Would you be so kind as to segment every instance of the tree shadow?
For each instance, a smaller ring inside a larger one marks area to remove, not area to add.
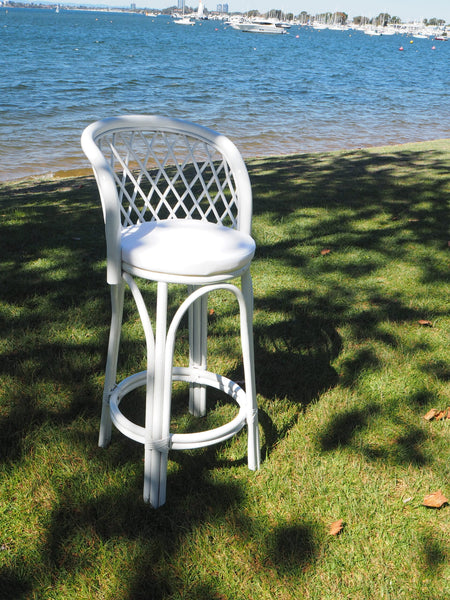
[[[440,577],[444,568],[448,564],[449,554],[449,547],[441,542],[431,531],[421,532],[419,540],[419,555],[421,556],[424,566],[424,570],[430,575],[434,577]]]
[[[333,252],[349,246],[372,251],[386,260],[409,261],[409,244],[439,249],[447,239],[447,209],[443,200],[448,184],[448,164],[439,152],[393,150],[383,155],[364,151],[322,156],[309,155],[249,161],[249,168],[254,190],[254,214],[263,223],[256,228],[258,250],[254,270],[263,275],[265,260],[276,260],[280,273],[288,268],[292,282],[291,289],[255,296],[255,356],[258,392],[265,402],[259,418],[265,433],[267,454],[292,427],[298,414],[338,382],[351,389],[361,371],[378,368],[377,357],[368,344],[376,339],[394,347],[396,340],[377,328],[382,319],[398,322],[424,317],[417,307],[407,305],[400,295],[388,295],[380,285],[367,288],[367,307],[354,311],[360,289],[339,282],[339,274],[357,279],[377,272],[378,263],[371,256],[359,264],[336,265],[320,252],[334,243]],[[25,439],[43,427],[69,429],[80,416],[97,422],[110,310],[104,268],[104,239],[101,213],[93,178],[19,184],[13,189],[0,187],[0,205],[4,220],[0,240],[1,271],[0,276],[0,330],[6,343],[0,350],[0,375],[5,382],[0,419],[1,460],[12,466],[22,458]],[[142,459],[141,448],[116,438],[108,451],[88,454],[92,468],[114,471],[126,466],[126,488],[112,485],[84,500],[81,494],[86,477],[69,472],[63,481],[44,532],[43,562],[50,561],[53,580],[94,568],[76,555],[71,542],[78,535],[108,543],[122,538],[139,542],[140,549],[135,571],[127,574],[129,599],[176,597],[169,575],[170,562],[194,528],[219,519],[226,513],[240,514],[245,497],[242,485],[231,476],[225,484],[213,483],[210,474],[224,465],[213,448],[200,453],[178,453],[168,482],[170,501],[156,512],[142,502],[142,470],[130,468]],[[316,523],[300,522],[275,527],[267,536],[263,552],[281,577],[314,564],[321,547]],[[330,453],[341,447],[356,447],[355,441],[380,413],[380,406],[370,405],[362,409],[352,408],[327,421],[319,433],[319,450]],[[422,429],[404,426],[393,451],[360,443],[357,449],[371,459],[424,464]],[[0,584],[20,597],[32,595],[40,584],[31,569],[26,566],[2,570]],[[343,362],[343,377],[339,378],[333,364],[342,351],[341,326],[350,327],[355,340],[369,343]],[[424,282],[441,281],[443,270],[433,255],[417,266]],[[192,586],[192,598],[212,598],[219,593],[213,582],[196,582]],[[289,239],[265,239],[264,223],[288,224]],[[270,408],[276,398],[294,410],[275,424]],[[85,445],[97,443],[94,434],[74,433],[73,444],[86,455]],[[142,344],[130,333],[125,338],[127,354],[143,356]],[[422,368],[448,382],[448,370],[442,361]],[[425,555],[443,565],[442,549],[427,542]],[[242,536],[261,535],[257,524],[242,519]],[[436,175],[419,177],[424,159]],[[420,407],[430,399],[426,394],[411,399]],[[311,219],[306,209],[315,209],[321,218]],[[124,372],[137,366],[134,361],[124,364]],[[236,467],[245,461],[240,459],[227,463]],[[132,318],[131,302],[125,309]],[[423,209],[423,199],[432,207]]]
[[[382,154],[363,150],[317,156],[311,155],[268,158],[254,161],[250,170],[255,200],[255,214],[263,220],[256,230],[257,246],[256,269],[260,277],[264,276],[264,260],[276,261],[282,277],[289,272],[298,284],[297,288],[256,301],[256,307],[276,314],[287,313],[285,333],[278,333],[284,326],[284,320],[262,329],[276,339],[293,338],[297,353],[288,344],[278,353],[281,377],[274,378],[269,363],[268,343],[255,326],[260,371],[264,372],[261,388],[270,398],[281,388],[290,400],[306,404],[324,391],[337,384],[354,391],[361,375],[379,371],[382,367],[375,349],[380,343],[397,350],[400,339],[379,325],[413,323],[424,318],[420,304],[383,279],[379,269],[388,264],[400,264],[419,273],[419,280],[425,284],[442,283],[449,278],[448,263],[442,253],[447,244],[447,198],[450,179],[446,151],[394,148]],[[424,464],[428,461],[421,449],[425,434],[423,428],[404,423],[401,427],[402,433],[390,441],[391,447],[375,448],[361,441],[356,448],[353,443],[357,435],[360,441],[373,423],[389,418],[389,411],[373,403],[364,409],[353,408],[337,415],[320,427],[317,445],[326,452],[346,445],[370,458],[408,464]],[[289,319],[294,304],[304,329],[314,331],[316,350],[321,348],[321,329],[326,322],[327,335],[336,342],[309,363],[301,353],[303,330],[295,331],[295,319]],[[431,392],[418,384],[404,400],[410,406],[421,408],[431,401]],[[343,351],[337,332],[344,326],[355,348],[339,362],[339,376],[334,369],[336,357]],[[435,375],[443,383],[448,379],[448,371],[440,360],[423,366],[421,371]],[[433,318],[447,317],[447,311],[434,309]],[[347,262],[340,257],[350,249],[354,250]],[[417,260],[414,248],[421,248],[423,260]],[[275,172],[277,189],[272,188]]]
[[[256,300],[256,309],[268,313],[276,307],[276,312],[284,315],[283,320],[259,326],[257,322],[254,327],[255,347],[255,356],[258,391],[267,398],[280,397],[304,407],[317,398],[322,391],[336,384],[338,377],[330,363],[339,353],[341,346],[341,340],[331,322],[309,315],[303,308],[293,306],[291,295],[285,294],[284,297],[266,297],[263,301]],[[293,291],[292,296],[298,295]]]
[[[186,539],[193,535],[197,528],[219,515],[238,512],[243,496],[241,487],[232,480],[226,483],[211,483],[209,473],[211,466],[211,455],[198,452],[191,456],[186,452],[181,459],[189,472],[188,477],[182,469],[170,475],[168,484],[170,495],[166,504],[155,511],[142,501],[142,474],[128,478],[126,490],[113,487],[107,492],[103,492],[87,501],[82,499],[83,478],[72,477],[65,480],[57,505],[52,512],[46,537],[44,552],[56,577],[62,572],[71,577],[82,573],[86,566],[80,548],[80,536],[86,535],[86,541],[99,540],[106,544],[122,539],[134,542],[135,553],[131,570],[123,573],[123,589],[127,592],[123,599],[148,598],[162,599],[174,597],[176,577],[173,572],[172,562]],[[207,590],[214,591],[213,586],[206,583],[197,589],[205,597]],[[114,463],[108,466],[114,470]]]
[[[316,560],[319,554],[321,546],[321,542],[318,538],[317,533],[318,528],[316,523],[306,523],[302,522],[282,525],[275,528],[268,537],[266,543],[267,547],[266,550],[268,558],[275,567],[280,576],[291,575],[308,569]]]
[[[367,407],[362,410],[350,410],[334,416],[323,428],[318,438],[319,445],[322,451],[329,452],[343,446],[347,446],[351,444],[356,433],[367,427],[368,423],[369,417],[374,414],[379,410],[375,405],[371,407]]]
[[[32,578],[26,575],[18,568],[4,567],[0,567],[0,589],[1,597],[7,599],[24,600],[30,597],[29,595],[33,588]]]
[[[378,250],[385,256],[398,259],[406,255],[410,242],[435,244],[443,248],[447,243],[447,205],[442,199],[448,194],[449,177],[446,156],[439,151],[393,150],[384,154],[361,150],[344,152],[337,155],[304,155],[256,160],[250,171],[254,193],[254,214],[260,216],[269,224],[274,220],[282,225],[294,217],[298,234],[296,238],[294,228],[289,230],[289,240],[271,243],[258,243],[258,257],[274,256],[292,266],[302,267],[317,256],[308,255],[300,256],[300,263],[291,251],[294,247],[323,239],[330,234],[339,239],[339,247],[351,246],[369,250]],[[448,271],[430,255],[424,264],[420,265],[425,281],[436,281],[445,273],[448,278]],[[306,211],[312,208],[324,210],[322,218],[312,221]],[[369,262],[363,267],[370,270],[377,268],[377,262]],[[276,172],[276,191],[272,189],[274,172]],[[368,227],[354,227],[365,221]],[[432,167],[433,177],[427,174]]]

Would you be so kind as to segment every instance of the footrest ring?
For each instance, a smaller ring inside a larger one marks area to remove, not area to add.
[[[217,389],[225,393],[236,401],[239,406],[239,411],[235,418],[222,426],[206,431],[191,433],[179,433],[169,434],[169,449],[193,449],[213,445],[230,438],[242,429],[247,422],[246,403],[246,392],[235,382],[221,375],[204,370],[187,367],[174,367],[172,373],[172,380],[203,385]],[[134,423],[124,416],[119,407],[121,400],[133,390],[146,385],[147,375],[145,370],[128,377],[116,385],[110,397],[110,409],[112,421],[117,429],[127,437],[143,444],[147,441],[146,428]]]

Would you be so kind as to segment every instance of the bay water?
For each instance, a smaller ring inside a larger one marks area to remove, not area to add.
[[[373,37],[358,31],[317,30],[293,26],[287,35],[265,35],[240,32],[218,21],[197,22],[193,27],[178,25],[168,16],[149,17],[135,14],[72,10],[21,9],[0,7],[0,181],[89,167],[78,142],[83,128],[98,118],[129,113],[159,114],[185,118],[220,131],[232,139],[245,157],[308,152],[401,143],[450,137],[450,42],[410,38],[401,35]]]

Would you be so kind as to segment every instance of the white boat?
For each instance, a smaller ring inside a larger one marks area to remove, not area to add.
[[[180,16],[176,14],[173,15],[175,24],[186,25],[191,25],[191,26],[195,25],[195,21],[190,18],[190,16],[186,16],[185,13],[185,2],[183,1],[182,11],[182,15]]]
[[[382,32],[378,29],[369,28],[369,29],[364,30],[364,32],[366,35],[373,36],[381,36],[382,34]]]
[[[267,21],[252,21],[248,21],[232,22],[230,24],[232,28],[245,32],[259,33],[274,34],[286,34],[286,27],[282,23]]]
[[[181,17],[183,18],[178,18],[174,19],[174,21],[176,24],[185,25],[191,25],[191,26],[195,25],[195,21],[192,20],[188,17]]]

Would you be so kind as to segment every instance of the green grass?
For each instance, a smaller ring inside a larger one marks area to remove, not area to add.
[[[255,294],[255,347],[258,395],[264,461],[258,474],[247,470],[245,432],[226,444],[199,451],[170,453],[167,504],[156,512],[142,502],[143,449],[115,432],[109,450],[96,448],[110,308],[106,283],[102,218],[93,178],[80,177],[0,184],[0,599],[216,600],[271,599],[358,600],[445,600],[450,586],[450,506],[435,511],[421,506],[424,496],[439,489],[449,498],[449,421],[427,422],[422,417],[429,409],[450,407],[449,288],[449,254],[450,140],[385,148],[248,160],[254,195],[254,234],[258,248],[253,267]],[[212,366],[231,376],[242,378],[235,335],[234,304],[221,294],[211,298]],[[144,367],[145,357],[137,313],[128,295],[120,378]],[[235,409],[214,393],[205,426],[224,421]],[[176,430],[193,427],[196,421],[185,415],[185,389],[178,385],[175,394]],[[341,518],[346,523],[340,537],[328,536],[328,525]],[[186,351],[186,332],[180,331],[177,361]]]

